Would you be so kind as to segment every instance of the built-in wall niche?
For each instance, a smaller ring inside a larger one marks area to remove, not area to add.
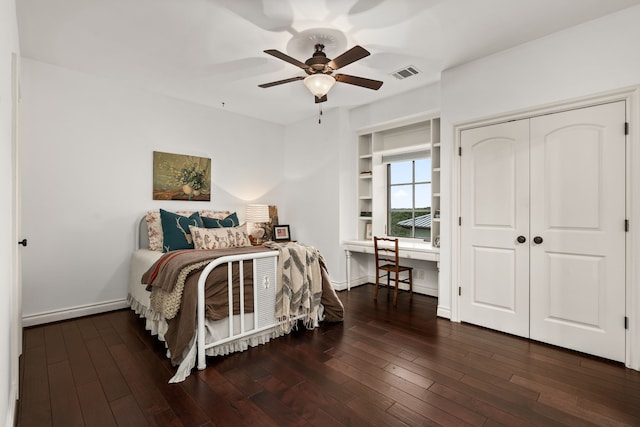
[[[373,151],[377,152],[381,152],[389,155],[397,152],[398,153],[423,149],[430,149],[429,144],[431,140],[431,122],[428,121],[386,130],[379,132],[376,136]]]
[[[358,138],[358,213],[357,211],[358,223],[356,239],[367,240],[373,235],[387,235],[387,187],[386,164],[392,159],[409,159],[418,154],[428,153],[432,159],[431,236],[432,242],[440,233],[440,184],[441,180],[440,163],[440,118],[436,116],[424,117],[419,119],[371,128],[360,132]]]

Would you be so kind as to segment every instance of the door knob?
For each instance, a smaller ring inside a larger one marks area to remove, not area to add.
[[[526,237],[521,235],[517,237],[517,238],[518,243],[522,243],[521,244],[526,242]]]
[[[534,237],[533,242],[536,244],[541,244],[543,242],[543,238],[539,236],[535,236],[537,237]]]
[[[20,245],[22,245],[26,247],[27,245],[27,239],[24,239],[20,241],[17,243]]]

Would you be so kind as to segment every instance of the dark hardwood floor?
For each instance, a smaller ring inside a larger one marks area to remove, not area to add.
[[[384,289],[376,304],[372,299],[373,287],[368,285],[339,293],[347,311],[344,323],[326,324],[313,331],[302,330],[239,354],[208,360],[208,369],[194,372],[183,384],[167,384],[174,371],[164,354],[163,346],[147,334],[140,319],[131,311],[125,310],[25,329],[19,409],[20,426],[145,426],[363,426],[367,425],[584,426],[640,426],[640,373],[606,361],[476,327],[436,318],[436,299],[402,292],[394,309]]]

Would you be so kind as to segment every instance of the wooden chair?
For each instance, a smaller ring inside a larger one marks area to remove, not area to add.
[[[376,268],[376,285],[375,289],[374,300],[377,300],[380,278],[386,276],[387,280],[387,288],[390,289],[390,276],[393,272],[395,281],[394,302],[395,307],[397,303],[397,299],[399,283],[407,283],[409,286],[410,296],[412,299],[412,267],[401,266],[399,263],[399,247],[397,238],[374,237],[374,241]],[[399,278],[401,273],[408,273],[407,277],[403,279]]]

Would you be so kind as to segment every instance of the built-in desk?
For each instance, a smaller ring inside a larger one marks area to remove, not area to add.
[[[428,261],[435,262],[438,269],[440,260],[439,248],[433,247],[431,243],[407,241],[399,240],[399,257],[402,258]],[[347,289],[350,290],[351,282],[351,252],[365,253],[374,255],[374,244],[372,240],[348,240],[342,242],[346,256],[347,282]]]

